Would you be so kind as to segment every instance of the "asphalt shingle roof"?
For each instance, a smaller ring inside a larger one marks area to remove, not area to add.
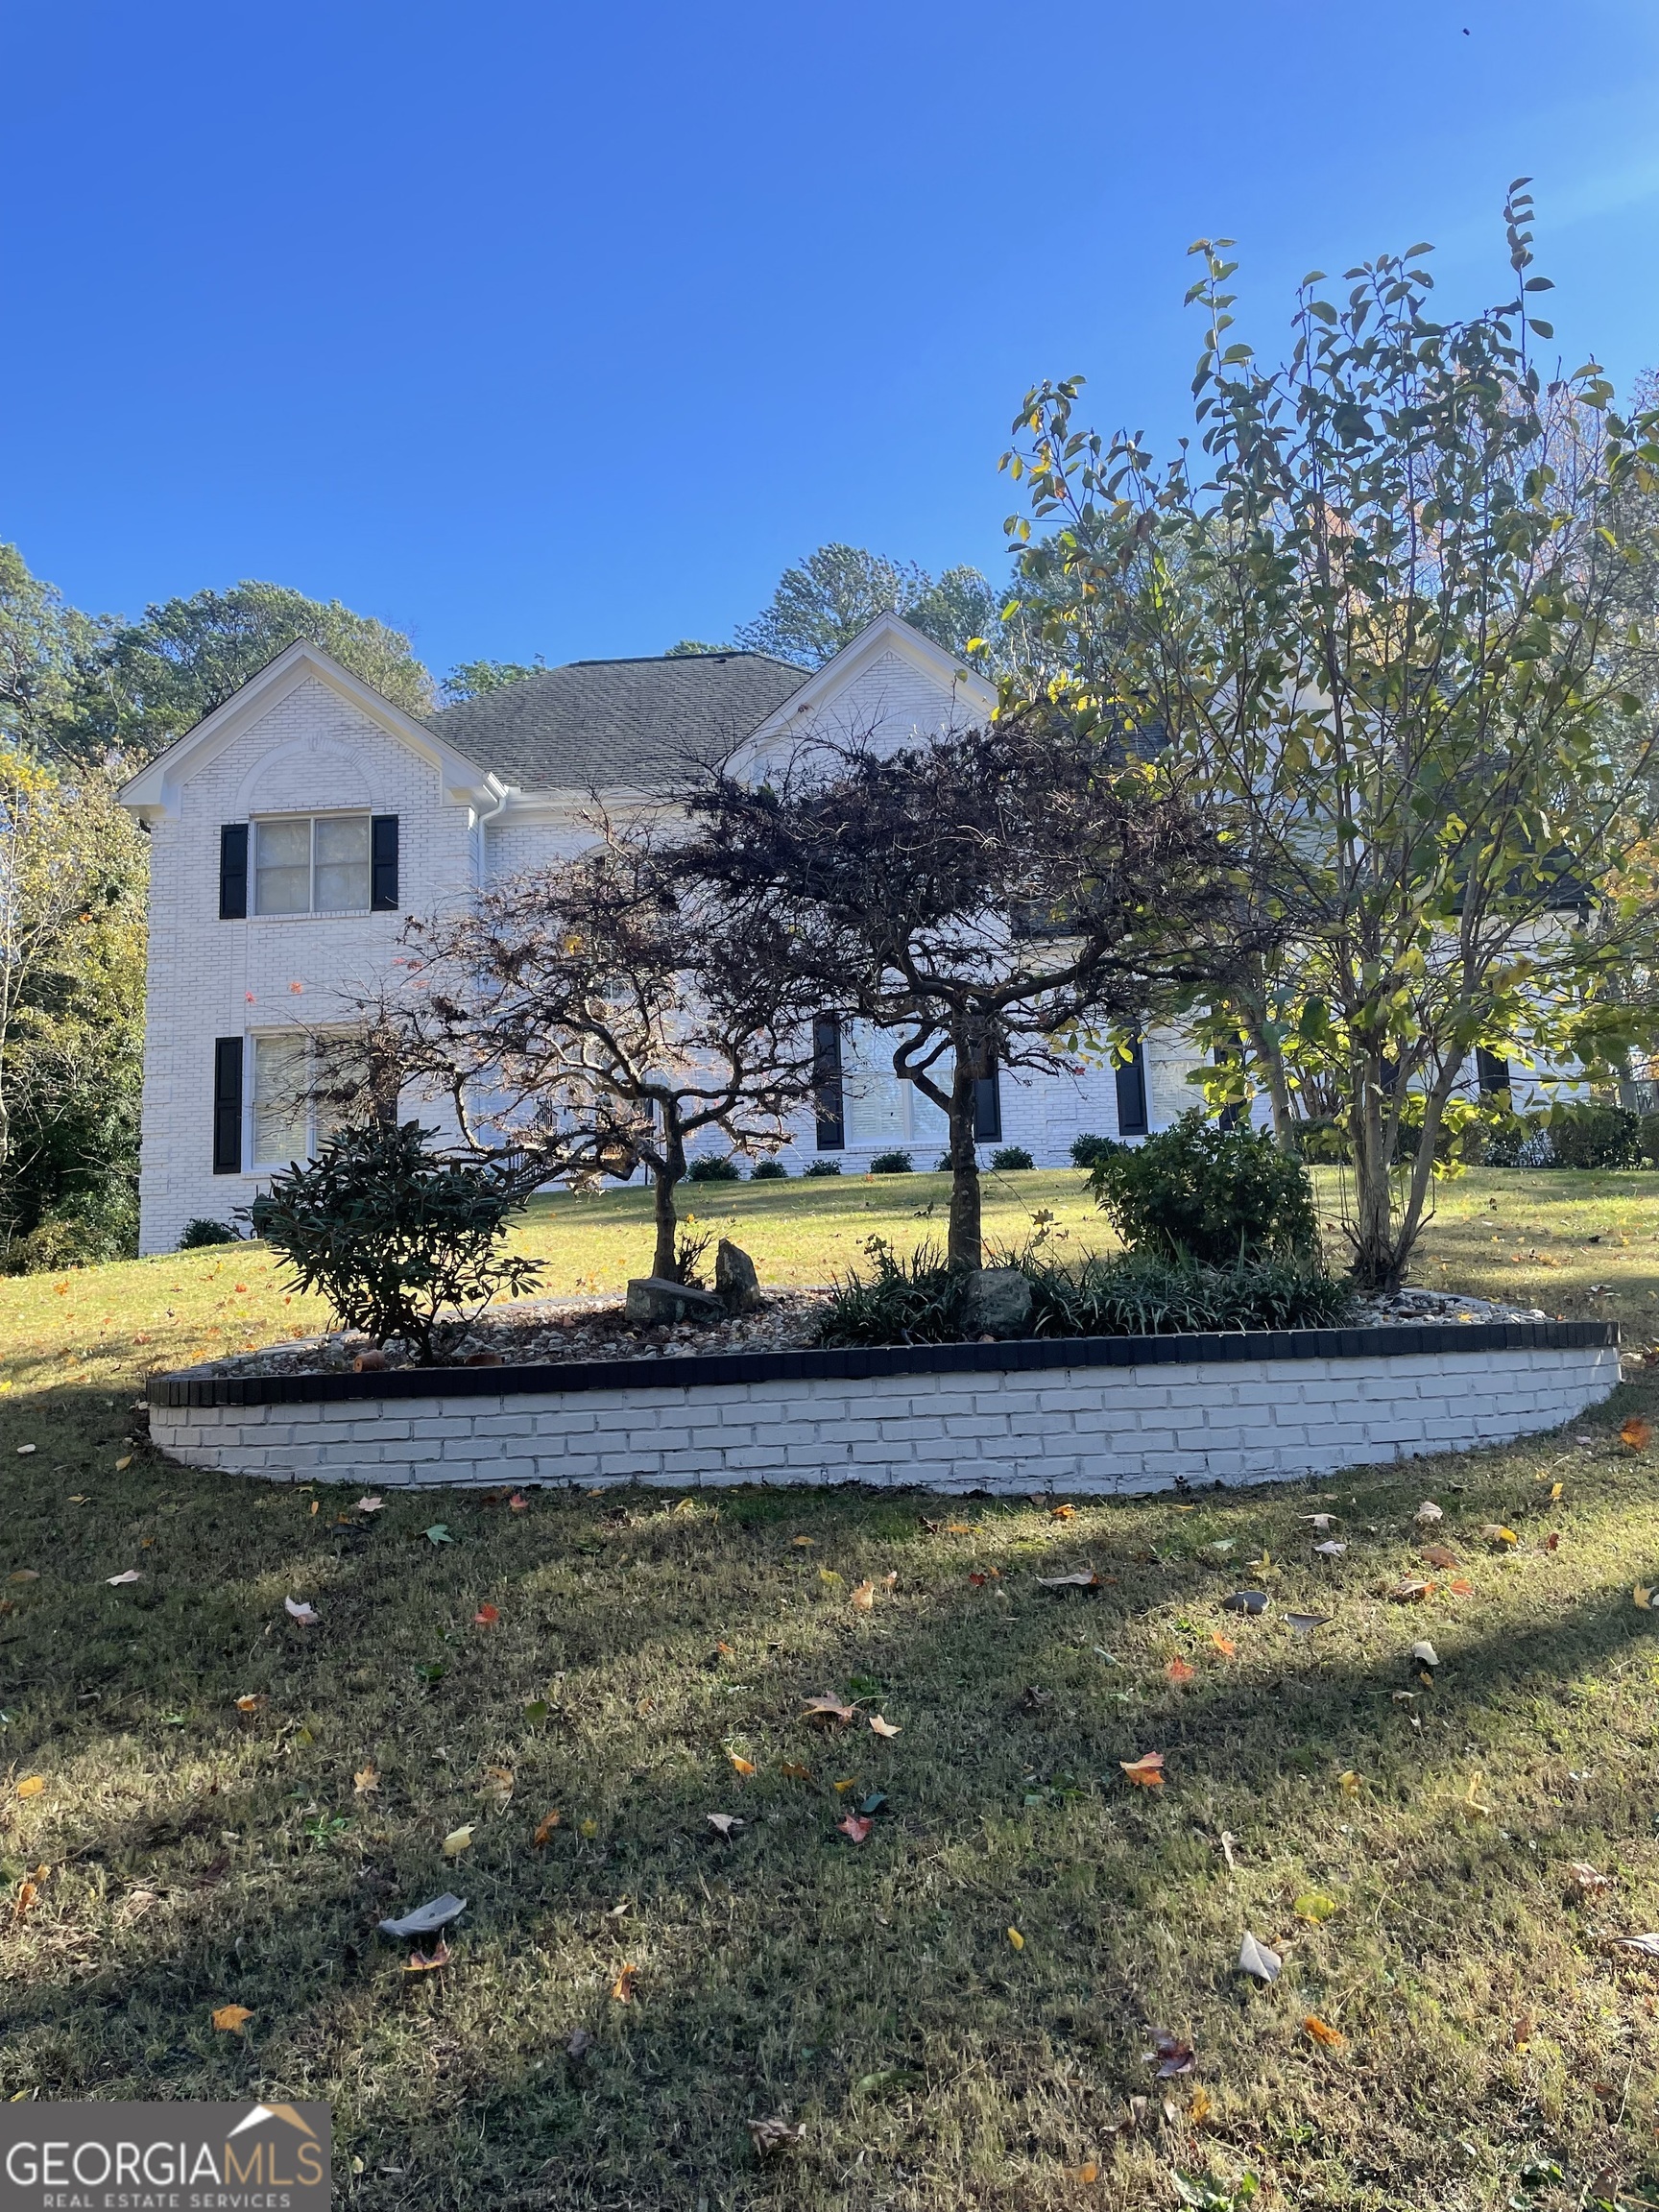
[[[763,654],[733,653],[576,662],[546,670],[427,717],[430,727],[464,755],[513,785],[524,790],[665,788],[684,777],[688,756],[707,760],[752,732],[805,681],[809,671]]]

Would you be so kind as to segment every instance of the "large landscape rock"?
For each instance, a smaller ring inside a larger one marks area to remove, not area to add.
[[[652,1277],[629,1280],[624,1315],[629,1322],[652,1326],[676,1326],[686,1320],[725,1319],[727,1309],[722,1299],[709,1292],[661,1278]]]
[[[763,1304],[757,1268],[751,1257],[739,1247],[726,1238],[721,1238],[716,1249],[715,1289],[726,1310],[733,1315],[757,1310]]]
[[[1024,1335],[1029,1326],[1032,1300],[1030,1285],[1024,1275],[1017,1268],[977,1269],[969,1276],[963,1309],[965,1334],[971,1337],[990,1335],[1003,1339]]]

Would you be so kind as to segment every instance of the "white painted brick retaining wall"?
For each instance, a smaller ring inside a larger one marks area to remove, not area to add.
[[[1185,1480],[1234,1483],[1300,1477],[1514,1438],[1554,1428],[1607,1395],[1620,1379],[1617,1343],[1570,1340],[1377,1356],[1163,1358],[1115,1361],[949,1372],[800,1373],[834,1356],[756,1355],[695,1362],[744,1369],[746,1379],[679,1382],[651,1361],[652,1380],[626,1379],[613,1367],[580,1388],[502,1389],[494,1371],[469,1371],[463,1388],[412,1396],[425,1378],[398,1376],[399,1393],[269,1404],[170,1406],[167,1397],[225,1395],[227,1386],[156,1378],[152,1389],[151,1435],[165,1454],[186,1463],[277,1480],[322,1479],[376,1486],[659,1483],[675,1485],[872,1483],[940,1491],[1131,1493]],[[1613,1336],[1596,1324],[1479,1330],[1481,1338]]]

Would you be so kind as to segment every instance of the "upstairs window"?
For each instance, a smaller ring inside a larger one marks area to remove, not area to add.
[[[373,854],[372,817],[367,813],[265,818],[252,823],[254,913],[259,916],[368,912],[373,906]]]

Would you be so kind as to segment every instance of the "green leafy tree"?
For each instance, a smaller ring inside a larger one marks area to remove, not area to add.
[[[419,716],[432,710],[432,681],[403,633],[333,601],[322,602],[281,586],[248,580],[225,591],[206,590],[149,607],[141,621],[118,625],[97,650],[82,659],[77,673],[74,713],[76,757],[89,760],[119,750],[130,767],[154,755],[203,719],[298,638],[312,640],[391,702]]]
[[[75,753],[74,717],[79,671],[93,656],[108,627],[70,607],[54,586],[33,576],[15,544],[0,543],[0,740],[42,761]]]
[[[863,549],[833,541],[819,548],[798,565],[785,568],[768,607],[754,620],[736,628],[738,646],[815,667],[830,660],[883,613],[896,613],[950,651],[963,655],[976,638],[993,647],[1000,638],[1001,615],[998,594],[978,571],[962,565],[935,577],[915,564],[895,562]]]
[[[1283,947],[1215,998],[1214,1036],[1230,1049],[1222,1085],[1261,1079],[1288,1141],[1299,1074],[1311,1072],[1336,1094],[1354,1166],[1348,1230],[1360,1284],[1387,1287],[1403,1279],[1424,1219],[1440,1135],[1478,1046],[1524,1059],[1609,1061],[1628,1039],[1631,1010],[1610,988],[1634,945],[1652,946],[1659,906],[1650,690],[1632,676],[1650,652],[1629,608],[1629,582],[1652,557],[1654,529],[1641,511],[1659,476],[1659,418],[1622,418],[1595,363],[1546,385],[1531,353],[1551,328],[1531,315],[1530,203],[1520,180],[1505,205],[1513,289],[1499,306],[1459,322],[1432,314],[1427,245],[1349,271],[1345,298],[1330,299],[1317,273],[1300,288],[1288,358],[1268,367],[1234,333],[1226,242],[1197,246],[1207,335],[1196,375],[1198,446],[1161,466],[1135,437],[1104,438],[1074,423],[1078,380],[1046,384],[1026,396],[1006,465],[1030,487],[1032,515],[1010,521],[1019,543],[1046,535],[1073,595],[1056,608],[1046,644],[1067,662],[1077,700],[1119,724],[1225,832],[1263,939]]]
[[[478,660],[457,664],[440,686],[445,704],[455,704],[480,697],[542,672],[547,664],[539,654],[531,664],[485,660]]]

